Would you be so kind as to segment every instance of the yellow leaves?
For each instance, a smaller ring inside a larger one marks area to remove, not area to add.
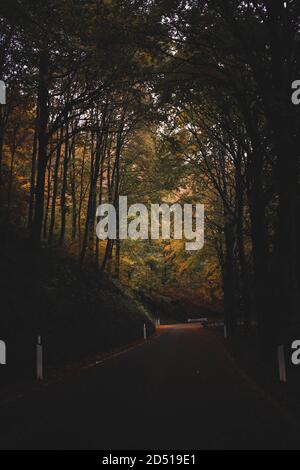
[[[22,189],[29,192],[31,186],[30,182],[26,181],[22,186]],[[19,177],[18,179],[20,179]]]

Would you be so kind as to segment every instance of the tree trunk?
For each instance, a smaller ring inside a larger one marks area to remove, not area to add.
[[[84,175],[85,163],[86,147],[87,145],[85,140],[84,146],[82,159],[81,163],[80,180],[80,193],[79,197],[78,218],[78,227],[79,247],[79,254],[81,250],[81,239],[82,241],[81,225],[82,207],[84,196]]]
[[[65,239],[66,219],[67,208],[66,203],[66,197],[68,177],[69,152],[69,130],[68,125],[69,127],[68,121],[66,125],[65,142],[65,147],[63,165],[63,175],[61,193],[61,200],[60,198],[61,206],[61,228],[60,232],[59,245],[63,245]]]
[[[103,159],[104,130],[105,118],[105,112],[103,113],[101,127],[97,131],[96,142],[96,146],[95,153],[93,149],[92,152],[92,158],[90,186],[86,221],[84,237],[83,244],[81,252],[81,263],[85,262],[84,261],[87,249],[90,245],[91,241],[94,242],[95,238],[94,235],[95,219],[96,211],[97,189],[97,181],[99,177],[100,166],[101,160],[101,155]],[[93,156],[94,152],[96,156]]]
[[[31,170],[30,189],[30,199],[29,203],[28,222],[28,228],[31,229],[32,224],[33,220],[34,208],[35,196],[36,174],[36,164],[37,150],[38,136],[37,123],[35,124],[34,135],[33,143],[32,156]]]
[[[49,210],[51,195],[51,183],[52,157],[52,153],[51,153],[48,164],[48,168],[47,187],[47,193],[46,204],[44,222],[44,239],[47,239],[47,234],[48,220]]]
[[[11,155],[10,170],[8,187],[7,206],[7,229],[9,228],[11,209],[12,192],[13,184],[13,180],[14,166],[15,156],[17,145],[16,141],[17,137],[17,128],[15,127],[13,134],[13,140],[11,148]]]
[[[61,128],[60,135],[57,131],[57,142],[56,157],[54,166],[53,181],[53,190],[52,195],[51,212],[49,230],[48,239],[48,243],[52,243],[55,224],[56,210],[56,205],[58,190],[58,177],[59,169],[61,154],[61,149],[63,137],[63,128]]]
[[[266,206],[262,180],[263,156],[260,152],[251,154],[250,171],[250,179],[248,193],[250,213],[252,248],[254,275],[255,303],[255,308],[258,322],[260,345],[261,351],[264,355],[270,351],[273,343],[272,336],[273,323],[272,318],[272,306],[270,303],[270,291],[272,282],[270,276],[270,266],[266,224]]]
[[[75,142],[73,142],[72,149],[72,163],[71,184],[72,206],[72,238],[73,242],[76,238],[77,232],[77,208],[76,187],[76,147]]]
[[[38,119],[38,166],[37,171],[36,198],[34,218],[31,230],[31,238],[35,247],[40,248],[44,211],[45,176],[47,165],[47,148],[49,136],[47,130],[48,130],[49,110],[48,106],[49,94],[48,88],[49,86],[49,64],[48,51],[43,49],[40,53],[39,76],[38,107],[39,112]]]
[[[237,312],[236,305],[235,273],[235,267],[234,248],[235,242],[234,229],[234,225],[230,218],[225,213],[225,224],[224,228],[225,240],[225,257],[223,269],[223,280],[224,302],[224,322],[227,328],[228,336],[233,336],[236,328],[236,316]]]
[[[94,137],[92,134],[91,143],[91,147],[90,151],[91,157],[90,180],[90,184],[88,200],[87,210],[83,240],[80,255],[80,263],[83,264],[85,259],[86,254],[89,240],[89,233],[91,222],[90,220],[92,216],[92,201],[94,189],[93,181],[94,169],[95,150],[94,147]]]
[[[2,170],[3,156],[4,138],[5,126],[3,120],[4,122],[4,118],[2,116],[3,111],[4,110],[0,109],[0,114],[1,112],[0,119],[0,188],[1,190],[3,179]],[[1,105],[0,107],[1,109]]]
[[[244,321],[245,331],[249,330],[251,319],[251,299],[249,283],[249,279],[247,265],[244,242],[244,188],[241,164],[242,166],[241,154],[237,155],[236,168],[236,195],[237,217],[237,222],[236,231],[239,261],[242,287],[242,308],[244,315]]]

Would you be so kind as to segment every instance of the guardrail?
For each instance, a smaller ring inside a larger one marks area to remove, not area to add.
[[[200,318],[198,319],[190,319],[186,320],[188,321],[188,323],[204,322],[208,322],[208,319],[206,318]]]

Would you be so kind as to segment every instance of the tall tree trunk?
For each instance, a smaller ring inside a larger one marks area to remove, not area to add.
[[[80,193],[79,197],[78,218],[78,228],[79,248],[79,254],[81,250],[82,236],[81,223],[82,211],[82,207],[84,196],[84,176],[85,162],[86,150],[87,144],[85,139],[84,145],[82,159],[81,163],[80,180]]]
[[[51,195],[51,180],[52,160],[52,151],[50,151],[50,155],[48,165],[47,187],[47,194],[45,211],[44,222],[44,229],[43,231],[44,235],[44,239],[47,239],[48,223],[48,219],[50,203]]]
[[[234,334],[236,327],[236,316],[237,312],[236,305],[235,273],[235,260],[234,255],[235,235],[234,224],[229,215],[227,215],[225,209],[225,224],[224,228],[225,242],[225,257],[223,269],[223,280],[224,302],[224,321],[227,328],[227,332],[230,337]]]
[[[77,232],[77,215],[78,217],[77,208],[76,187],[76,147],[75,142],[73,142],[72,149],[72,163],[71,184],[72,206],[72,238],[73,242],[76,238]]]
[[[55,224],[56,210],[56,205],[58,190],[58,179],[59,169],[61,154],[61,149],[63,137],[63,128],[61,128],[60,135],[57,131],[57,145],[55,162],[54,166],[53,181],[53,190],[52,195],[51,212],[49,230],[48,239],[48,243],[52,243],[54,231]]]
[[[94,167],[95,154],[94,141],[94,136],[92,133],[91,141],[90,156],[91,154],[90,177],[90,183],[88,201],[86,218],[85,225],[84,233],[81,250],[80,255],[80,263],[83,264],[85,259],[86,254],[89,240],[89,232],[91,223],[90,219],[93,217],[92,212],[92,201],[94,189],[93,183]]]
[[[299,138],[299,127],[297,130],[297,113],[290,97],[291,83],[294,78],[293,61],[291,56],[290,39],[291,24],[283,1],[266,2],[268,17],[268,25],[270,33],[270,44],[272,75],[272,82],[267,85],[272,87],[272,96],[266,95],[269,100],[266,104],[266,112],[273,131],[273,136],[276,147],[277,159],[275,174],[278,184],[279,199],[278,220],[278,228],[276,250],[276,290],[277,297],[275,313],[277,325],[277,343],[282,343],[286,338],[289,328],[293,322],[299,322],[300,312],[296,259],[298,250],[297,227],[297,220],[300,216],[297,212],[299,196],[299,185],[298,181],[300,160],[297,145]]]
[[[248,202],[250,215],[251,235],[254,278],[254,295],[255,311],[258,323],[259,341],[261,354],[264,358],[271,353],[274,334],[274,322],[271,320],[274,313],[271,303],[271,292],[273,280],[271,279],[270,266],[270,260],[268,242],[266,219],[266,201],[265,190],[263,184],[263,172],[266,159],[265,151],[260,134],[260,130],[258,126],[259,119],[255,112],[251,112],[251,108],[248,102],[246,102],[243,96],[239,96],[240,104],[245,119],[246,129],[251,141],[252,150],[248,155],[246,180]]]
[[[115,244],[116,248],[115,253],[115,274],[117,278],[119,278],[120,272],[120,263],[121,243],[120,236],[119,213],[119,203],[120,181],[120,163],[122,144],[122,139],[123,125],[121,125],[118,133],[117,140],[116,152],[115,179],[115,186],[114,205],[115,203],[117,217],[116,218],[116,239]]]
[[[4,120],[4,112],[2,108],[2,106],[0,106],[0,188],[1,190],[3,177],[2,172],[3,156],[4,138],[5,127]]]
[[[108,266],[108,269],[110,269],[110,262],[112,257],[112,253],[114,245],[115,240],[108,239],[107,242],[104,256],[101,267],[101,272],[104,272]]]
[[[242,164],[241,153],[239,153],[236,162],[236,195],[237,217],[237,223],[236,230],[238,251],[240,270],[241,276],[243,307],[245,330],[249,330],[251,319],[251,299],[249,283],[249,279],[247,265],[244,242],[244,186],[242,172]]]
[[[36,168],[37,150],[38,138],[37,121],[35,124],[33,143],[32,154],[31,170],[30,189],[29,211],[28,212],[28,228],[31,229],[32,224],[33,220],[34,208],[35,197],[36,175]]]
[[[80,259],[82,264],[84,261],[87,249],[92,241],[93,243],[95,239],[94,233],[95,221],[96,210],[97,190],[97,183],[99,176],[101,157],[101,155],[103,159],[103,149],[105,130],[106,109],[104,109],[101,125],[99,128],[99,121],[98,126],[96,138],[96,146],[95,151],[91,152],[96,155],[92,159],[91,175],[89,196],[88,203],[87,214],[84,237],[81,253]]]
[[[266,205],[262,179],[262,172],[264,159],[262,154],[258,150],[251,155],[249,175],[250,177],[248,193],[251,227],[252,250],[253,258],[254,278],[255,300],[255,306],[258,322],[261,353],[265,355],[271,350],[273,333],[272,332],[272,318],[273,312],[270,303],[270,290],[271,286],[270,271],[270,265],[266,224]]]
[[[17,137],[17,129],[15,126],[13,134],[13,140],[11,148],[11,155],[10,170],[8,187],[7,206],[7,229],[8,229],[10,221],[11,209],[12,191],[13,183],[14,164],[17,145],[16,141]]]
[[[69,154],[70,150],[69,149],[69,126],[68,121],[66,125],[65,140],[65,145],[63,165],[63,175],[60,201],[61,205],[61,226],[59,242],[60,245],[63,245],[65,239],[66,219],[67,208],[66,203],[66,197],[68,178],[68,174]]]
[[[278,229],[276,249],[277,269],[275,269],[277,282],[276,293],[277,293],[276,312],[276,317],[278,330],[277,341],[278,344],[283,343],[287,338],[289,330],[293,323],[299,323],[299,297],[297,273],[297,255],[298,251],[297,226],[297,220],[300,216],[297,212],[298,206],[298,164],[294,149],[285,138],[278,153],[278,174],[279,196],[278,223]]]
[[[104,167],[105,159],[107,151],[110,151],[110,146],[108,143],[108,132],[106,132],[105,135],[105,141],[103,147],[102,155],[101,159],[100,172],[99,191],[99,195],[98,202],[100,206],[102,204],[103,194],[103,187]],[[100,241],[96,235],[96,242],[95,259],[97,268],[99,267],[100,249]]]
[[[41,242],[42,228],[44,213],[45,173],[46,175],[47,161],[47,148],[49,136],[48,136],[49,104],[49,62],[48,51],[45,49],[40,52],[39,75],[38,108],[39,112],[38,121],[38,166],[37,171],[36,198],[34,218],[31,230],[31,238],[35,247],[39,247]]]

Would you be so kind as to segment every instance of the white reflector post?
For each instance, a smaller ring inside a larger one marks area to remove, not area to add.
[[[143,332],[144,338],[145,341],[147,338],[146,324],[144,324]]]
[[[5,84],[1,79],[0,82],[0,105],[5,105],[6,103],[6,88]]]
[[[287,382],[286,373],[286,367],[284,349],[284,345],[280,345],[279,347],[278,345],[278,356],[279,374],[280,381],[281,383],[285,383]]]
[[[4,341],[0,340],[0,365],[6,365],[6,345]]]
[[[38,343],[36,348],[37,354],[36,353],[37,367],[37,380],[43,380],[43,348],[41,342],[41,336],[38,336]]]

